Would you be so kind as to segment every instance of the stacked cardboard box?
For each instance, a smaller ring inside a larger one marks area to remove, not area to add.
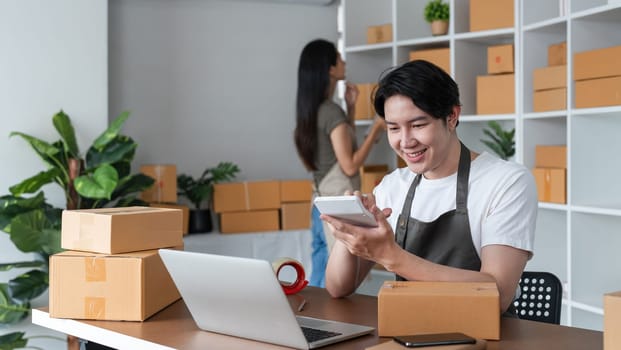
[[[539,201],[563,204],[566,203],[566,183],[567,151],[566,146],[562,145],[536,145],[535,167],[532,171],[535,178],[538,194]]]
[[[358,89],[359,93],[358,97],[356,101],[354,119],[357,120],[366,120],[373,119],[376,113],[372,101],[372,95],[374,92],[377,85],[376,83],[361,83],[355,85]]]
[[[50,275],[49,304],[51,317],[85,319],[108,320],[142,321],[180,298],[179,293],[159,256],[157,248],[179,248],[183,246],[183,239],[181,230],[182,216],[181,210],[145,207],[129,207],[79,210],[65,210],[62,216],[61,247],[67,251],[50,256]]]
[[[533,70],[533,112],[540,112],[567,109],[567,77],[566,54],[566,42],[550,45],[548,49],[548,66]]]
[[[621,45],[611,47],[588,51],[581,52],[574,54],[573,71],[573,78],[575,81],[575,107],[580,108],[599,107],[606,106],[621,105],[621,65],[618,64],[618,59],[621,55]]]
[[[182,210],[183,220],[182,230],[184,235],[188,234],[189,226],[189,207],[185,205],[177,204],[178,199],[177,194],[177,170],[175,165],[169,164],[149,164],[140,166],[140,172],[148,176],[152,177],[155,181],[151,187],[140,194],[140,198],[154,207],[170,208]]]
[[[488,75],[482,76],[477,76],[477,89],[476,106],[477,114],[507,114],[515,112],[515,86],[514,63],[514,52],[512,44],[491,46],[487,48],[487,71]]]
[[[305,229],[310,228],[311,218],[312,181],[308,180],[281,180],[280,184],[281,204],[281,230]]]
[[[410,61],[417,60],[425,60],[434,64],[442,69],[450,75],[451,74],[450,63],[450,48],[433,48],[435,49],[415,50],[411,51],[409,55]]]

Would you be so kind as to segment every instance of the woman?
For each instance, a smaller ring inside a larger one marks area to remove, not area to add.
[[[342,195],[347,191],[360,190],[359,169],[363,164],[373,145],[383,128],[383,121],[377,117],[361,147],[357,147],[354,123],[355,103],[359,93],[354,84],[346,84],[345,100],[347,107],[347,113],[337,104],[332,99],[338,81],[345,79],[345,64],[333,43],[321,39],[317,39],[307,44],[301,53],[298,70],[298,82],[296,106],[296,124],[294,139],[298,154],[307,169],[312,172],[314,183],[314,195]],[[313,239],[312,259],[313,263],[310,285],[323,287],[325,270],[328,254],[328,245],[326,238],[331,239],[330,234],[326,235],[317,209],[313,205],[311,228]]]
[[[334,227],[337,241],[331,254],[326,273],[326,287],[332,296],[340,297],[353,293],[374,264],[379,263],[403,280],[495,282],[500,292],[500,311],[506,311],[514,298],[519,279],[528,259],[532,257],[537,207],[537,196],[534,181],[528,169],[516,163],[504,161],[487,153],[478,154],[467,149],[459,139],[456,132],[461,109],[458,87],[451,77],[438,67],[428,62],[419,60],[406,63],[390,72],[380,81],[374,100],[377,113],[385,119],[389,143],[395,152],[406,162],[407,166],[388,174],[374,190],[374,196],[362,198],[365,205],[374,215],[379,226],[375,228],[356,227],[325,215],[321,216]]]

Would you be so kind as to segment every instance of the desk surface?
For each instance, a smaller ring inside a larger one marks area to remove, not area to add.
[[[50,318],[47,309],[33,309],[33,323],[108,346],[120,349],[221,349],[284,349],[273,345],[201,331],[195,325],[188,310],[181,299],[144,322],[97,321],[58,319]],[[595,350],[603,348],[603,332],[523,320],[503,318],[501,324],[501,341],[488,341],[487,350],[518,350],[531,349],[560,350]],[[332,299],[324,289],[308,287],[300,293],[288,297],[294,311],[303,299],[307,300],[306,308],[299,315],[324,318],[357,323],[377,327],[377,299],[371,296],[355,295],[342,299]],[[386,341],[390,338],[380,338],[374,333],[328,347],[324,349],[364,349],[380,342]]]

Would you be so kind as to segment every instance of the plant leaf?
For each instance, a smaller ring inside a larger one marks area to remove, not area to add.
[[[13,333],[8,333],[4,335],[0,336],[0,350],[8,350],[21,349],[27,346],[28,339],[24,337],[25,332],[11,332]]]
[[[19,304],[14,302],[10,297],[8,291],[8,285],[5,283],[0,283],[0,323],[5,324],[13,324],[18,322],[25,318],[30,313],[30,307],[29,303]],[[4,338],[0,338],[0,339],[4,340]]]
[[[50,157],[52,157],[58,154],[59,150],[58,148],[47,142],[32,136],[19,132],[11,132],[9,136],[19,136],[28,142],[38,155],[39,154],[43,159],[43,155]]]
[[[52,168],[47,171],[41,172],[31,177],[24,180],[18,184],[10,187],[9,190],[13,195],[17,196],[29,193],[33,193],[41,189],[41,187],[47,184],[54,182],[54,179],[60,175],[60,171],[56,168]]]
[[[14,268],[38,267],[45,267],[46,265],[44,262],[40,261],[25,261],[21,262],[5,263],[0,264],[0,271],[6,271],[10,270]]]
[[[62,138],[65,151],[69,154],[71,158],[79,158],[79,150],[78,145],[76,140],[75,131],[70,119],[62,110],[52,117],[54,126]]]
[[[117,171],[111,165],[105,164],[95,170],[92,176],[86,175],[80,176],[74,180],[75,190],[82,196],[95,199],[111,199],[111,196],[119,181]]]
[[[17,215],[11,222],[11,231],[10,236],[12,241],[19,250],[23,252],[35,252],[40,250],[40,248],[46,241],[43,236],[43,230],[47,223],[47,217],[42,209],[37,209]]]
[[[93,146],[87,151],[86,160],[87,172],[91,171],[102,164],[112,164],[123,161],[131,162],[135,152],[137,145],[131,138],[124,136],[117,136],[100,148]]]
[[[49,283],[49,279],[47,271],[35,270],[29,270],[31,271],[18,276],[10,281],[9,280],[8,289],[10,295],[16,302],[26,302],[39,296],[48,289]]]
[[[124,111],[111,123],[107,130],[104,131],[93,143],[92,147],[98,150],[102,150],[109,142],[116,138],[120,131],[123,125],[129,116],[129,112]]]

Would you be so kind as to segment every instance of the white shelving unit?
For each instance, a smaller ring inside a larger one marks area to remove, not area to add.
[[[516,127],[516,161],[532,168],[535,162],[535,144],[566,144],[568,152],[567,185],[567,204],[540,203],[535,244],[535,256],[527,265],[527,270],[541,270],[553,272],[565,283],[562,317],[562,324],[599,330],[603,330],[603,294],[621,289],[621,255],[617,252],[621,244],[621,184],[617,179],[621,164],[617,160],[621,145],[621,106],[581,109],[574,109],[574,86],[572,76],[573,53],[621,44],[621,2],[614,0],[514,0],[515,24],[513,28],[475,32],[469,32],[469,0],[448,0],[451,10],[449,34],[434,38],[422,16],[426,0],[342,0],[344,52],[349,82],[360,83],[377,81],[384,69],[407,62],[409,50],[450,47],[451,73],[460,87],[462,111],[458,132],[462,140],[475,151],[487,150],[480,140],[483,136],[482,130],[490,119],[498,121],[506,128]],[[514,43],[516,114],[476,116],[476,75],[486,75],[487,46]],[[567,110],[533,113],[532,73],[534,69],[547,66],[547,46],[567,41]],[[366,45],[367,26],[393,23],[393,42]],[[393,153],[374,154],[376,158],[394,158]]]

